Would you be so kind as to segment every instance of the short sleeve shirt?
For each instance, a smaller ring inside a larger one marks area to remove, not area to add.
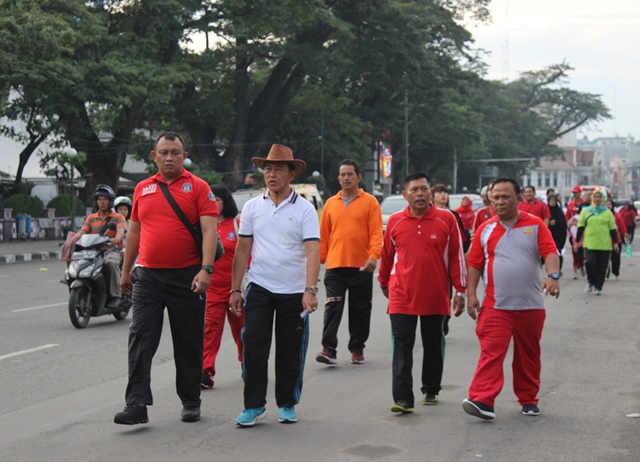
[[[289,197],[276,206],[269,196],[268,189],[264,194],[249,201],[243,207],[238,236],[252,238],[251,263],[247,278],[249,283],[254,283],[274,293],[281,294],[303,293],[306,285],[306,254],[304,246],[305,241],[320,240],[319,222],[316,210],[311,203],[300,196],[292,189]]]
[[[123,216],[111,210],[107,216],[103,218],[98,211],[86,217],[81,229],[85,234],[99,234],[104,226],[110,221],[116,224],[116,228],[123,228],[126,233],[127,223]],[[115,237],[117,230],[107,230],[104,236],[111,237]],[[123,247],[125,243],[121,243],[117,246]]]
[[[551,216],[549,208],[545,203],[537,199],[536,199],[534,203],[532,204],[525,200],[519,204],[518,208],[520,210],[536,216],[542,220],[550,218]]]
[[[541,264],[540,259],[557,252],[556,246],[548,227],[537,217],[521,211],[515,222],[508,227],[501,223],[497,215],[480,226],[474,237],[468,258],[468,266],[482,270],[485,287],[485,292],[482,307],[510,310],[540,309],[544,307],[544,297],[540,290],[542,283]]]
[[[139,257],[137,265],[152,268],[184,268],[201,264],[202,260],[196,247],[194,238],[172,208],[159,186],[159,182],[166,183],[159,173],[137,184],[135,188],[131,220],[140,223],[140,232]],[[169,191],[184,214],[191,223],[196,224],[201,216],[218,217],[218,208],[214,195],[206,182],[184,169],[182,175],[168,186]]]

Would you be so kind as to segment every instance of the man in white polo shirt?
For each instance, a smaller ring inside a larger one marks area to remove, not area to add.
[[[245,380],[244,397],[245,408],[235,421],[238,426],[251,426],[266,417],[266,396],[268,380],[268,363],[275,312],[276,352],[276,383],[275,392],[281,424],[297,422],[295,407],[300,398],[305,359],[308,343],[308,315],[317,309],[317,283],[320,264],[320,236],[318,218],[314,206],[295,192],[289,183],[306,169],[305,161],[294,159],[290,148],[275,143],[266,158],[252,158],[254,164],[263,169],[266,188],[264,194],[247,202],[243,208],[232,272],[232,285],[229,309],[237,315],[241,314],[243,303],[240,287],[249,258],[251,262],[244,306],[245,311],[243,376]]]

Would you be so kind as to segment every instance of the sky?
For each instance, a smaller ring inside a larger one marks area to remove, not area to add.
[[[489,79],[508,81],[515,80],[520,72],[541,68],[565,61],[574,68],[566,86],[578,91],[601,95],[602,100],[609,108],[613,118],[588,129],[578,129],[578,137],[585,135],[590,138],[631,135],[636,141],[640,140],[640,0],[587,1],[583,0],[492,0],[490,6],[492,21],[489,25],[470,22],[465,25],[475,38],[474,47],[492,52],[484,59],[490,67]]]
[[[490,7],[493,20],[489,25],[468,22],[466,26],[475,38],[475,46],[491,53],[484,58],[491,68],[487,78],[508,81],[516,79],[519,72],[541,68],[566,61],[575,69],[570,75],[569,87],[575,90],[601,95],[603,101],[609,108],[613,118],[588,129],[578,129],[578,137],[585,135],[590,138],[631,135],[636,141],[640,140],[640,0],[587,1],[583,0],[492,0]],[[18,163],[19,146],[13,141],[0,138],[0,170],[15,175]],[[25,176],[40,176],[37,156],[33,155],[25,170]]]

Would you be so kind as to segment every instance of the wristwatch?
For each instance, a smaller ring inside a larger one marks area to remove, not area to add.
[[[464,298],[462,299],[466,299],[467,298],[467,294],[464,292],[456,292],[455,295]]]
[[[559,280],[560,276],[558,272],[553,272],[549,274],[548,273],[548,277],[555,280]]]
[[[214,271],[214,267],[211,265],[203,265],[201,269],[205,271],[209,274],[211,275]]]
[[[312,286],[314,287],[305,287],[305,292],[309,292],[315,295],[317,295],[318,291],[318,287],[316,286]]]

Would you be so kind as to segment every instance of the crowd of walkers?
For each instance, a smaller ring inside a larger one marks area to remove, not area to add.
[[[588,290],[600,295],[611,260],[611,271],[617,278],[620,268],[619,247],[632,241],[637,212],[629,203],[617,215],[600,190],[588,195],[577,188],[565,214],[555,193],[549,190],[545,201],[538,200],[532,185],[523,189],[512,179],[499,177],[482,190],[484,206],[475,213],[467,196],[455,211],[448,209],[448,188],[442,184],[431,185],[425,172],[406,176],[402,193],[408,206],[390,217],[383,235],[381,212],[377,200],[358,186],[363,177],[356,162],[345,159],[339,166],[340,191],[328,200],[319,221],[314,205],[297,194],[291,182],[307,168],[286,145],[273,145],[267,157],[251,159],[264,172],[265,192],[245,204],[240,217],[231,192],[222,186],[211,186],[182,167],[188,155],[182,138],[173,132],[158,136],[151,154],[159,172],[136,186],[119,290],[132,298],[133,310],[128,353],[129,375],[124,410],[115,415],[114,422],[129,425],[148,423],[147,406],[153,404],[150,367],[161,337],[164,308],[169,312],[176,367],[176,391],[182,403],[181,421],[192,422],[200,419],[201,389],[214,388],[217,357],[226,318],[234,339],[244,387],[243,407],[234,424],[248,428],[267,417],[268,362],[275,333],[275,396],[280,424],[297,423],[309,337],[309,318],[319,307],[317,282],[321,263],[326,265],[323,335],[316,361],[329,367],[338,365],[338,331],[348,296],[350,364],[363,365],[371,318],[374,275],[379,262],[378,284],[387,299],[392,337],[392,413],[414,413],[413,359],[417,328],[422,340],[421,404],[434,406],[439,401],[449,318],[467,312],[477,323],[480,357],[462,410],[485,421],[495,419],[494,403],[503,386],[502,364],[513,338],[513,386],[524,415],[537,417],[541,366],[540,343],[545,317],[544,296],[558,297],[565,242],[569,235],[574,258],[574,272],[586,267]],[[486,291],[481,301],[476,293],[481,277]],[[541,262],[548,275],[543,278]],[[222,258],[216,248],[225,249]]]

